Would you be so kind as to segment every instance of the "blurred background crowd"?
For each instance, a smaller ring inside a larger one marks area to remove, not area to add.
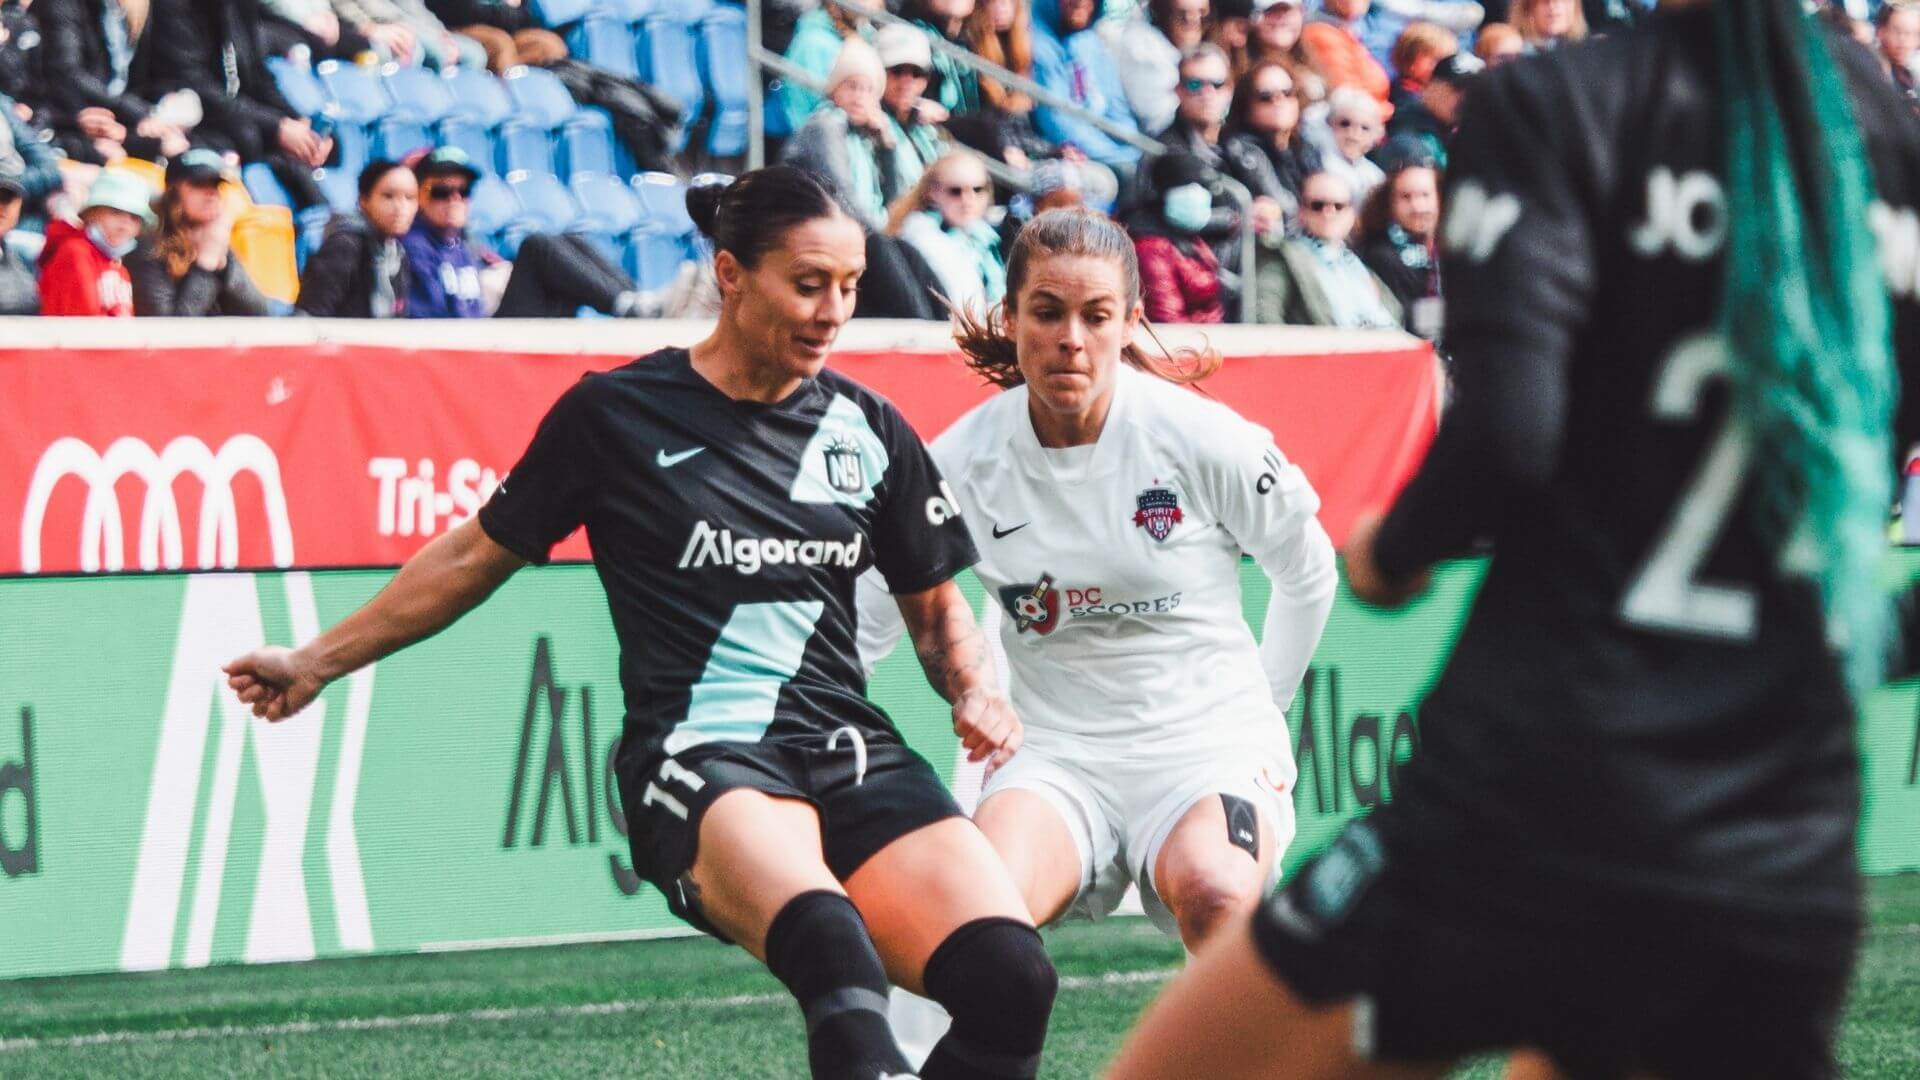
[[[1446,280],[1437,235],[1450,139],[1475,82],[1491,67],[1627,28],[1650,16],[1653,0],[1034,0],[763,0],[753,11],[725,0],[0,0],[0,315],[315,315],[388,318],[704,316],[714,310],[713,287],[682,202],[687,184],[741,169],[754,142],[767,156],[830,176],[870,235],[861,317],[945,318],[947,303],[984,309],[1003,298],[1005,254],[1019,225],[1045,208],[1088,205],[1122,220],[1137,243],[1148,318],[1167,323],[1253,322],[1439,332]],[[1920,95],[1920,3],[1835,0],[1820,15],[1873,51],[1899,87]],[[749,60],[749,18],[778,62],[764,69]],[[751,124],[754,82],[765,96],[759,129]]]

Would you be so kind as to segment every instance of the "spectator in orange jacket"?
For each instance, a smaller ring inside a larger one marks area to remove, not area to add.
[[[1302,31],[1301,42],[1329,91],[1346,86],[1357,87],[1380,101],[1390,115],[1389,97],[1391,85],[1388,73],[1358,36],[1356,26],[1367,16],[1372,0],[1324,0],[1321,11],[1310,20]]]
[[[79,214],[79,224],[56,220],[49,223],[40,264],[41,311],[45,315],[132,317],[134,311],[131,277],[122,259],[134,250],[142,230],[155,222],[147,185],[130,173],[108,169],[97,177]]]

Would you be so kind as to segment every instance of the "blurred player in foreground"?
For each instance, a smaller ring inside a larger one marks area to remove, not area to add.
[[[1889,620],[1879,580],[1889,499],[1895,350],[1911,366],[1919,156],[1908,110],[1866,53],[1816,31],[1795,0],[1688,3],[1638,32],[1503,67],[1476,86],[1458,139],[1444,236],[1449,248],[1448,340],[1455,353],[1458,396],[1426,463],[1386,517],[1357,529],[1346,552],[1350,584],[1364,599],[1391,605],[1420,593],[1430,566],[1490,535],[1497,553],[1448,667],[1422,709],[1423,748],[1391,805],[1352,827],[1253,918],[1223,933],[1152,1007],[1119,1055],[1114,1077],[1432,1076],[1473,1052],[1533,1046],[1575,1077],[1821,1077],[1834,1073],[1833,1042],[1862,918],[1853,846],[1861,792],[1854,734],[1856,701],[1876,680]],[[1875,231],[1885,247],[1900,331],[1876,260]]]
[[[1020,747],[1020,725],[994,682],[985,641],[952,577],[978,556],[922,444],[889,402],[822,367],[852,308],[864,263],[864,233],[817,180],[795,169],[770,168],[688,194],[690,216],[713,241],[723,309],[712,335],[690,349],[665,349],[609,373],[588,375],[557,400],[522,458],[476,519],[425,546],[370,603],[300,650],[262,649],[228,665],[231,685],[257,714],[279,721],[311,702],[327,682],[441,630],[584,523],[620,642],[627,722],[615,765],[637,870],[665,893],[676,916],[761,958],[803,1009],[815,1078],[874,1080],[911,1073],[884,1020],[889,979],[942,1002],[956,1022],[920,1072],[925,1080],[1034,1077],[1057,980],[1020,895],[993,850],[924,761],[905,746],[890,719],[867,701],[854,638],[855,579],[871,566],[888,580],[931,683],[953,703],[954,728],[973,755],[1003,763]]]
[[[1219,925],[1251,910],[1279,878],[1279,856],[1293,836],[1293,762],[1284,715],[1326,623],[1337,581],[1332,545],[1315,517],[1320,502],[1302,472],[1286,460],[1268,432],[1185,387],[1219,367],[1217,353],[1153,359],[1132,342],[1143,318],[1138,263],[1126,231],[1096,212],[1060,209],[1024,225],[1011,249],[1004,315],[962,315],[958,343],[973,368],[1005,390],[955,423],[931,447],[983,556],[974,571],[1003,610],[1001,633],[1025,740],[1021,754],[989,776],[975,819],[1008,865],[1035,921],[1045,924],[1071,913],[1105,916],[1134,882],[1155,925],[1194,948]],[[1259,646],[1242,616],[1241,553],[1251,554],[1276,585]],[[870,577],[862,585],[862,654],[884,654],[901,623]]]

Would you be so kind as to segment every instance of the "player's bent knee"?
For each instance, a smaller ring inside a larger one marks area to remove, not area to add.
[[[1194,946],[1231,921],[1251,911],[1260,899],[1258,882],[1195,873],[1175,882],[1165,897],[1189,946]]]
[[[1029,1078],[1036,1075],[1059,980],[1038,932],[1021,921],[999,917],[976,920],[962,926],[937,947],[926,965],[924,981],[928,994],[953,1016],[953,1027],[921,1072],[930,1080],[942,1076]]]

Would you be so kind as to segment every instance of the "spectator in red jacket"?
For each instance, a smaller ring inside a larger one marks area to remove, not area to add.
[[[151,194],[144,182],[128,172],[105,170],[97,178],[79,215],[79,224],[57,220],[50,222],[40,263],[39,285],[42,315],[131,317],[134,313],[132,283],[123,258],[134,250],[143,229],[155,221],[149,205]]]
[[[1151,165],[1151,178],[1159,199],[1151,212],[1142,215],[1132,228],[1141,273],[1142,297],[1147,317],[1156,322],[1217,323],[1224,321],[1225,305],[1217,258],[1200,234],[1211,218],[1213,196],[1207,182],[1211,169],[1196,155],[1175,151],[1161,156]]]

